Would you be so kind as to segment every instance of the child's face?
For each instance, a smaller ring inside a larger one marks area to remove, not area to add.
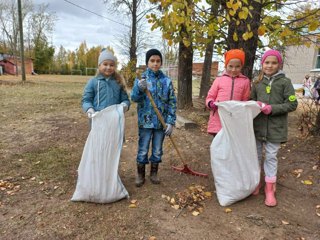
[[[271,76],[278,72],[280,68],[280,65],[276,56],[268,56],[265,60],[262,66],[262,70],[265,75],[267,76]]]
[[[114,61],[110,60],[106,60],[104,61],[100,64],[98,68],[100,73],[108,77],[112,75],[115,71],[115,65]]]
[[[241,73],[242,65],[240,59],[231,59],[228,63],[226,67],[226,72],[233,77],[237,76]]]
[[[152,55],[149,59],[148,64],[148,68],[152,70],[153,72],[157,72],[160,69],[161,65],[161,60],[160,56],[156,55]]]

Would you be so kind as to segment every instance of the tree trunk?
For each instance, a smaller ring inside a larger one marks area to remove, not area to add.
[[[227,43],[228,49],[241,48],[244,50],[246,55],[245,62],[242,72],[245,75],[251,80],[253,73],[253,67],[257,48],[258,44],[258,29],[260,25],[260,21],[262,8],[262,4],[254,0],[250,0],[249,3],[254,9],[251,11],[252,15],[252,18],[249,17],[245,20],[241,20],[240,26],[236,26],[235,21],[231,21],[229,25]],[[253,33],[253,37],[246,41],[240,36],[247,31],[247,24],[250,24]],[[238,41],[233,41],[233,33],[236,32],[239,37]]]
[[[206,48],[205,55],[204,63],[203,66],[201,82],[200,87],[199,97],[201,98],[205,98],[210,88],[211,82],[210,80],[211,74],[212,59],[213,53],[213,48],[215,40],[213,38],[208,44]]]
[[[205,56],[204,63],[202,71],[202,76],[201,80],[199,96],[200,98],[204,98],[206,97],[211,85],[210,77],[211,77],[212,58],[213,54],[213,47],[215,42],[215,38],[213,35],[211,41],[207,44],[205,52]],[[218,10],[221,4],[220,0],[214,0],[216,1],[212,1],[210,12],[210,18],[211,20],[217,17],[218,13]]]
[[[133,0],[132,3],[132,23],[131,30],[130,49],[130,62],[132,63],[131,68],[131,72],[134,73],[136,72],[137,54],[136,55],[137,49],[137,0]]]
[[[192,75],[193,53],[193,49],[191,44],[189,47],[186,47],[182,41],[179,44],[179,53],[178,74],[178,88],[177,107],[180,109],[185,109],[191,107],[192,107]]]

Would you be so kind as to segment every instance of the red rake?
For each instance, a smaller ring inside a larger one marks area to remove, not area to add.
[[[208,174],[198,172],[191,170],[183,159],[172,136],[169,136],[170,139],[180,159],[183,164],[183,168],[172,166],[172,169],[176,170],[176,171],[184,173],[189,174],[196,176],[204,177],[208,177]],[[153,107],[153,108],[157,115],[163,127],[166,128],[166,124],[154,101],[153,98],[148,89],[145,90],[147,91],[145,91]]]

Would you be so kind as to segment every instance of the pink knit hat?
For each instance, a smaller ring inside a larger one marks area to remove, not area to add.
[[[279,51],[271,49],[269,50],[267,50],[263,55],[261,60],[261,64],[263,64],[265,60],[268,56],[273,56],[277,57],[279,63],[282,64],[282,57]]]

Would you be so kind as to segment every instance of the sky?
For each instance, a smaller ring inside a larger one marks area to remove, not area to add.
[[[114,48],[115,52],[119,59],[124,58],[120,53],[120,49],[117,49],[115,43],[117,42],[116,35],[126,32],[129,28],[124,25],[123,16],[113,16],[106,10],[106,6],[103,4],[103,0],[33,0],[34,4],[37,5],[42,3],[49,4],[48,8],[49,12],[53,13],[57,16],[51,41],[55,47],[57,52],[61,44],[65,49],[75,51],[84,40],[89,48],[100,45],[105,46],[111,46]],[[82,8],[86,9],[97,14],[97,15],[84,10]],[[74,6],[76,5],[81,7]]]

